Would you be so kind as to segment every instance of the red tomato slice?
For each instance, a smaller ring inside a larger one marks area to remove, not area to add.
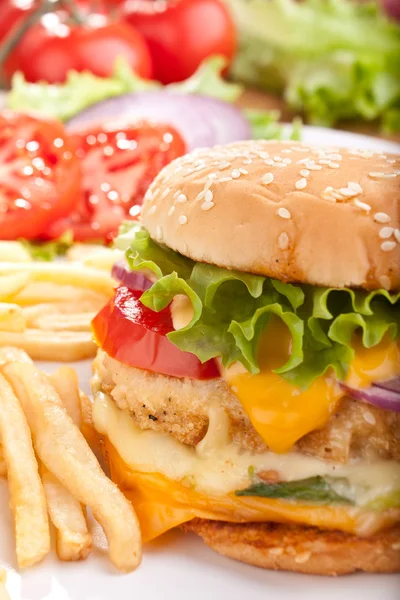
[[[202,364],[194,354],[182,351],[172,344],[166,336],[173,328],[172,320],[169,307],[157,313],[144,306],[140,301],[142,291],[133,291],[126,287],[122,286],[116,289],[115,296],[98,314],[92,322],[92,330],[97,343],[108,355],[124,364],[166,375],[177,377],[188,377],[194,379],[210,379],[220,376],[215,360],[210,360]]]
[[[35,239],[45,234],[50,224],[70,213],[79,200],[81,182],[79,161],[62,125],[59,123],[6,111],[0,114],[0,239],[9,240],[20,238]]]
[[[134,125],[122,124],[112,124],[105,130],[104,126],[93,126],[83,131],[75,132],[70,139],[75,146],[77,155],[81,159],[84,197],[76,212],[68,218],[55,224],[50,231],[50,237],[58,238],[66,229],[72,229],[76,240],[104,239],[109,240],[115,235],[122,219],[136,217],[148,186],[161,169],[175,158],[184,154],[186,150],[185,144],[178,132],[168,125],[151,125],[143,122]]]

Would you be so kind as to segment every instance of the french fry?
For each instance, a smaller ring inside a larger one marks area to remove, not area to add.
[[[0,600],[10,600],[10,597],[7,591],[6,586],[7,573],[4,568],[0,568]]]
[[[0,330],[10,331],[15,332],[21,332],[25,330],[26,326],[26,318],[21,307],[16,304],[4,303],[0,302]]]
[[[15,346],[26,351],[31,358],[36,360],[68,362],[72,362],[92,357],[96,354],[96,347],[89,332],[79,332],[63,331],[57,332],[34,329],[26,329],[24,333],[5,332],[0,330],[0,346]]]
[[[28,250],[24,246],[21,242],[13,241],[0,241],[0,262],[30,262],[33,260]]]
[[[86,313],[96,314],[103,304],[98,305],[98,302],[90,299],[85,299],[78,303],[42,303],[30,306],[23,306],[22,310],[26,319],[27,327],[32,328],[36,328],[35,325],[38,319],[45,316],[56,315],[68,315],[79,314],[83,312]]]
[[[138,521],[131,505],[116,486],[105,475],[83,436],[70,417],[47,377],[32,365],[19,363],[8,363],[0,368],[11,383],[18,396],[29,423],[37,454],[49,470],[65,487],[69,492],[83,504],[90,507],[95,517],[102,526],[108,539],[110,559],[117,569],[124,572],[131,571],[139,565],[141,558],[141,536]]]
[[[103,247],[97,244],[93,244],[81,243],[78,242],[73,244],[66,252],[66,257],[69,262],[83,262],[85,258],[94,254],[100,251]]]
[[[32,364],[32,360],[24,350],[11,346],[0,347],[0,366],[9,362],[20,362],[25,363]]]
[[[113,266],[118,260],[122,260],[124,257],[124,252],[120,250],[107,248],[100,248],[83,258],[81,261],[85,266],[92,267],[110,272]]]
[[[0,271],[0,300],[6,300],[11,299],[25,287],[31,279],[31,275],[27,272],[22,272],[24,271],[14,273],[12,269],[8,269],[10,270],[4,274]],[[6,263],[12,265],[19,263]]]
[[[58,557],[64,561],[73,561],[85,559],[89,555],[92,545],[92,537],[88,529],[85,517],[80,503],[71,494],[44,465],[41,465],[41,474],[49,515],[52,522],[56,529],[56,549]]]
[[[11,276],[24,275],[32,278],[32,280],[43,282],[51,282],[63,285],[67,284],[86,289],[90,289],[111,296],[113,292],[114,282],[109,274],[101,270],[83,266],[83,265],[76,263],[71,264],[58,262],[47,263],[36,261],[24,263],[0,262],[0,276]]]
[[[91,332],[91,322],[96,315],[95,311],[94,313],[57,314],[49,315],[44,315],[35,319],[35,328],[45,331],[82,331]],[[0,322],[0,330],[1,328],[1,320]]]
[[[11,508],[14,515],[17,559],[20,568],[25,568],[37,563],[50,551],[50,535],[46,503],[43,488],[38,471],[38,466],[32,445],[31,434],[23,411],[19,401],[7,380],[0,373],[0,432],[4,457],[6,465]]]
[[[67,299],[71,306],[77,306],[74,310],[70,309],[68,312],[97,311],[108,301],[109,297],[102,293],[69,285],[64,285],[48,282],[31,282],[26,287],[13,297],[13,302],[23,306],[30,306],[44,303],[59,304],[65,307]],[[91,309],[86,307],[91,305]]]
[[[7,470],[5,462],[3,452],[1,444],[0,446],[0,477],[6,477],[7,473]]]
[[[68,366],[61,366],[53,373],[49,377],[51,383],[55,389],[67,411],[68,414],[77,426],[80,428],[81,422],[81,401],[78,378],[76,371],[72,368]]]

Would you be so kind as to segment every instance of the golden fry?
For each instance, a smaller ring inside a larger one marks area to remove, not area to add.
[[[13,297],[13,302],[23,306],[30,306],[45,303],[59,304],[63,306],[63,312],[73,312],[98,311],[108,301],[109,297],[103,293],[70,285],[64,285],[48,282],[31,282],[19,293]],[[75,308],[67,310],[66,303]]]
[[[54,476],[47,468],[41,465],[41,475],[45,493],[49,515],[52,522],[56,529],[56,546],[57,554],[60,560],[69,561],[73,561],[85,559],[89,555],[92,544],[92,538],[88,528],[81,504],[71,494]]]
[[[25,330],[26,326],[26,318],[21,307],[16,304],[2,303],[0,301],[0,330],[10,331],[15,332],[21,332]]]
[[[131,505],[115,484],[106,477],[94,455],[80,431],[69,417],[60,399],[46,376],[32,365],[17,363],[10,363],[3,366],[2,370],[17,392],[30,426],[37,454],[45,465],[73,496],[83,504],[88,506],[105,531],[108,541],[110,558],[117,569],[127,572],[137,567],[141,559],[141,536],[138,521]]]
[[[13,241],[0,241],[0,262],[30,262],[33,260],[29,252],[21,242]]]
[[[6,477],[7,473],[7,470],[5,462],[2,447],[0,443],[0,477]]]
[[[24,333],[4,332],[0,331],[0,346],[15,346],[26,351],[31,358],[37,360],[42,360],[66,362],[71,362],[89,358],[94,356],[96,352],[96,347],[89,332],[80,332],[62,331],[58,332],[37,330],[38,329],[26,329]]]
[[[11,346],[4,346],[0,348],[0,366],[9,362],[20,362],[32,364],[32,360],[25,351],[19,348]]]
[[[25,263],[0,262],[0,275],[26,275],[36,281],[43,282],[51,282],[64,285],[65,284],[92,290],[111,296],[113,292],[114,283],[110,275],[103,271],[81,265],[76,263],[72,264],[67,263],[55,262],[49,263],[32,261]]]
[[[11,269],[4,275],[0,270],[0,300],[5,300],[12,299],[14,295],[18,294],[28,284],[31,279],[31,275],[26,272],[15,272]],[[8,263],[11,265],[17,264],[19,263]]]
[[[101,248],[97,250],[98,251],[88,255],[82,259],[82,263],[86,266],[91,267],[98,269],[104,270],[110,273],[113,266],[116,262],[124,258],[124,252],[116,249],[105,248]]]
[[[10,496],[10,505],[14,515],[17,559],[20,568],[28,567],[40,561],[50,551],[50,535],[45,498],[42,484],[39,476],[37,462],[32,445],[31,434],[25,416],[18,399],[8,381],[0,373],[0,433],[7,473]]]
[[[80,428],[81,420],[81,402],[78,378],[76,371],[72,367],[66,366],[61,366],[53,373],[49,377],[51,383],[55,389],[67,411],[68,414],[77,426]]]
[[[97,313],[77,313],[75,314],[60,314],[46,315],[39,317],[35,320],[35,328],[42,330],[57,331],[82,331],[91,332],[91,322]]]

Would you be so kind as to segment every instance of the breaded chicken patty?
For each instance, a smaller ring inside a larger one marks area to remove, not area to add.
[[[217,403],[225,409],[229,417],[232,438],[244,448],[257,452],[266,451],[266,445],[253,426],[239,401],[222,378],[203,381],[167,376],[123,365],[100,350],[96,362],[96,370],[101,382],[102,389],[110,395],[120,409],[129,411],[132,418],[141,429],[150,429],[171,434],[180,442],[194,447],[207,433],[209,418],[209,405]],[[337,410],[323,429],[311,432],[297,442],[299,452],[346,463],[350,458],[381,459],[400,459],[400,414],[377,408],[345,397],[340,403]]]

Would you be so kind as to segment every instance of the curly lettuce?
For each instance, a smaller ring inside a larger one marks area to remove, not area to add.
[[[252,375],[259,372],[258,347],[261,334],[265,331],[272,316],[281,320],[289,330],[292,339],[291,354],[286,363],[275,370],[283,378],[304,389],[329,368],[333,368],[339,380],[344,380],[354,355],[352,342],[355,332],[359,332],[363,344],[367,349],[377,345],[386,334],[395,340],[400,334],[400,293],[394,294],[384,290],[368,292],[362,290],[325,288],[306,285],[295,285],[264,277],[221,268],[213,265],[195,262],[168,248],[155,243],[138,222],[124,225],[116,242],[118,247],[126,250],[126,255],[131,271],[147,269],[155,274],[157,281],[141,297],[142,304],[157,312],[168,306],[176,295],[187,295],[193,306],[193,318],[186,327],[168,334],[169,339],[181,350],[193,353],[203,362],[215,357],[220,357],[225,368],[239,360]]]
[[[339,120],[360,118],[369,121],[379,119],[385,132],[400,131],[400,71],[398,66],[400,53],[400,24],[385,17],[377,2],[362,3],[350,0],[306,0],[299,2],[292,0],[224,0],[234,16],[238,27],[240,47],[231,71],[236,80],[274,91],[283,92],[285,99],[294,110],[303,112],[312,124],[331,126]]]

